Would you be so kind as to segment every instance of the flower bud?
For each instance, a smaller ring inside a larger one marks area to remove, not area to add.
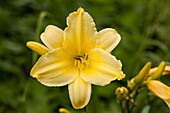
[[[26,46],[28,47],[40,55],[42,55],[50,51],[48,48],[41,44],[36,42],[30,41],[28,42],[27,42]]]
[[[63,108],[59,108],[59,113],[72,113],[67,110],[68,109]]]
[[[118,87],[116,90],[115,94],[117,95],[117,98],[121,99],[126,98],[126,97],[128,93],[128,89],[125,87]]]
[[[131,90],[135,88],[136,86],[141,84],[147,77],[150,69],[151,67],[151,62],[148,62],[141,70],[138,75],[131,79],[130,82],[130,88]]]
[[[139,73],[135,78],[134,81],[136,84],[140,84],[142,82],[147,78],[149,71],[151,67],[151,62],[148,62],[142,69]]]
[[[153,73],[155,74],[151,75],[153,80],[158,79],[161,77],[166,65],[167,64],[163,61],[162,61],[155,72]]]

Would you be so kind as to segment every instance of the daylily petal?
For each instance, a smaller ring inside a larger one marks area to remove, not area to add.
[[[79,76],[78,76],[75,81],[68,85],[69,90],[69,94],[70,98],[72,104],[75,109],[80,109],[86,106],[88,103],[90,99],[91,95],[91,84],[90,84],[86,82]]]
[[[149,90],[156,96],[164,100],[168,105],[170,108],[170,87],[167,86],[159,81],[155,80],[150,80],[147,85]]]
[[[149,90],[155,95],[163,99],[170,99],[170,87],[167,86],[161,82],[156,80],[150,80],[147,85]]]
[[[77,67],[74,66],[74,58],[66,53],[62,48],[57,48],[59,49],[56,49],[47,53],[47,54],[41,56],[40,58],[34,66],[31,71],[30,75],[36,78],[37,78],[38,81],[45,85],[50,86],[63,86],[68,84],[74,81],[78,74],[78,70]]]
[[[109,52],[110,52],[117,46],[121,39],[120,35],[117,33],[115,29],[109,28],[105,28],[107,29],[104,29],[99,32],[100,38],[100,43],[99,47]]]
[[[81,74],[80,74],[83,79],[84,80],[89,83],[97,85],[106,85],[110,83],[111,81],[116,79],[116,78],[124,76],[124,75],[121,70],[122,66],[121,62],[118,60],[113,56],[109,53],[101,49],[98,48],[96,49],[91,50],[88,54],[89,65],[84,67],[81,71]]]
[[[63,35],[63,30],[62,30],[59,28],[53,25],[48,25],[45,30],[45,32],[41,34],[41,39],[44,44],[50,49],[52,50],[63,46],[63,38],[64,40]]]
[[[28,41],[26,44],[27,48],[28,47],[40,55],[46,54],[46,53],[50,51],[48,48],[41,44],[33,41]]]
[[[164,99],[164,100],[170,109],[170,99]]]
[[[64,48],[69,52],[75,55],[82,55],[88,52],[92,49],[96,47],[99,40],[98,38],[99,38],[98,34],[96,30],[95,25],[91,16],[86,12],[84,12],[84,9],[80,8],[79,8],[77,12],[74,12],[70,14],[67,18],[67,23],[68,27],[64,30],[65,35]]]

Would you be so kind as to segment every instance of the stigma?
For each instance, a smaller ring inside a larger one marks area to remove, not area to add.
[[[83,56],[79,55],[74,57],[74,61],[75,59],[74,64],[74,65],[78,67],[80,70],[84,68],[84,67],[89,65],[89,62],[88,55],[86,55],[84,54]]]

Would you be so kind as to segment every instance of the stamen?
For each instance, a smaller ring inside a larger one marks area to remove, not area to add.
[[[74,62],[75,67],[77,65],[79,64],[77,64],[78,62],[76,59]]]
[[[78,68],[81,68],[81,64],[79,59],[78,62]]]
[[[88,54],[86,57],[86,61],[88,58]]]
[[[85,54],[82,56],[79,55],[73,58],[75,59],[74,64],[74,65],[78,67],[80,70],[86,66],[84,65],[88,66],[89,64],[88,57],[89,56]]]

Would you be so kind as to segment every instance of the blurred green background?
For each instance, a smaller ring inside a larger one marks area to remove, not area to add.
[[[124,73],[126,74],[126,78],[122,81],[114,81],[109,85],[102,87],[93,85],[92,97],[90,102],[87,107],[88,113],[120,113],[120,108],[115,99],[115,91],[116,87],[126,85],[126,81],[136,75],[146,62],[151,61],[152,63],[152,67],[156,66],[163,60],[170,65],[170,0],[93,0],[0,0],[0,113],[58,113],[58,109],[62,107],[66,108],[73,113],[81,113],[83,110],[74,110],[72,107],[69,99],[67,86],[63,87],[47,87],[41,84],[31,77],[29,73],[35,59],[32,59],[32,51],[25,46],[26,42],[32,40],[36,40],[40,33],[42,33],[47,25],[52,24],[64,29],[66,26],[66,18],[71,12],[75,11],[80,7],[84,8],[93,18],[96,24],[98,31],[102,29],[110,27],[116,29],[122,38],[120,43],[112,53],[119,59],[122,61]],[[137,106],[133,111],[133,113],[170,113],[168,106],[164,103],[165,102],[149,93],[149,101],[147,94],[147,88],[145,88],[137,98]],[[169,86],[170,86],[170,75],[161,77],[161,81]],[[46,12],[46,15],[42,22],[38,24],[38,19],[41,12]],[[40,29],[36,30],[38,25]]]

